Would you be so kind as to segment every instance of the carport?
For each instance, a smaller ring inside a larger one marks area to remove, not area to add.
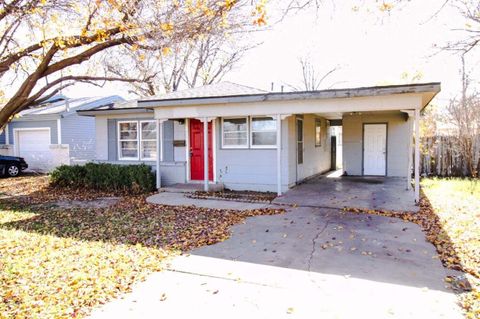
[[[415,205],[413,192],[406,189],[405,184],[406,179],[398,177],[349,176],[339,176],[338,171],[336,171],[309,179],[293,188],[280,197],[278,197],[274,200],[274,204],[291,205],[305,207],[342,209],[348,207],[352,207],[373,210],[381,210],[407,212],[417,212],[419,207]]]

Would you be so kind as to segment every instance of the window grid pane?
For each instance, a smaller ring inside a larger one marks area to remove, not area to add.
[[[251,126],[252,142],[252,146],[276,146],[276,135],[277,125],[276,120],[271,117],[252,117]]]
[[[119,124],[120,130],[120,140],[136,140],[137,138],[137,122],[125,122]]]
[[[247,122],[248,124],[247,118],[223,118],[223,125],[222,129],[223,135],[223,146],[234,147],[248,147],[248,129]]]
[[[138,156],[138,142],[136,141],[122,141],[121,144],[121,157],[124,158],[137,158]]]
[[[141,156],[142,154],[142,159],[156,159],[157,155],[156,148],[156,141],[142,141],[141,147],[142,145],[142,149]]]
[[[156,123],[154,122],[142,122],[141,125],[142,129],[142,133],[141,136],[143,140],[155,140],[156,138]]]

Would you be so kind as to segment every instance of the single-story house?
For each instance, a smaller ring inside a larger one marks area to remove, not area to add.
[[[95,156],[95,119],[86,117],[78,116],[76,110],[88,109],[111,104],[123,100],[120,96],[74,98],[70,99],[62,95],[57,95],[39,105],[32,106],[21,112],[8,124],[0,135],[0,154],[24,157],[30,169],[41,171],[48,171],[61,164],[77,164],[92,160]]]
[[[440,90],[440,83],[432,83],[369,87],[302,92],[269,92],[227,82],[165,94],[160,96],[79,111],[80,115],[96,117],[96,160],[114,163],[147,163],[161,173],[156,175],[158,187],[178,183],[203,183],[206,190],[212,184],[223,184],[226,188],[237,190],[274,191],[280,194],[301,181],[329,170],[333,161],[330,137],[330,126],[342,126],[343,171],[349,175],[393,176],[406,178],[406,185],[410,185],[414,122],[417,137],[420,112]],[[415,155],[418,163],[419,149],[418,138],[416,142]],[[418,168],[415,172],[418,187]]]

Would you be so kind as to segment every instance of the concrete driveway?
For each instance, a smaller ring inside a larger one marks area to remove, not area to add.
[[[407,182],[405,178],[391,177],[373,177],[345,176],[337,177],[334,172],[312,178],[298,185],[291,189],[282,196],[275,199],[273,203],[280,204],[293,204],[312,207],[335,208],[351,207],[382,210],[417,212],[419,208],[415,204],[414,190],[406,190]]]
[[[289,209],[286,214],[273,216],[260,216],[247,219],[245,223],[233,227],[231,238],[221,243],[195,250],[189,256],[182,256],[172,260],[167,271],[154,274],[145,282],[137,286],[132,293],[103,307],[93,313],[92,318],[191,318],[426,318],[462,318],[461,313],[456,303],[456,296],[444,287],[443,279],[447,274],[437,257],[434,247],[425,241],[424,235],[417,225],[392,218],[344,213],[336,209],[302,207]]]

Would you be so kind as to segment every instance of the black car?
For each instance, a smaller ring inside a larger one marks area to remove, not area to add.
[[[28,164],[25,162],[24,158],[11,156],[6,156],[0,155],[0,173],[3,175],[13,177],[18,176],[21,172],[23,170],[27,168],[28,168]]]

